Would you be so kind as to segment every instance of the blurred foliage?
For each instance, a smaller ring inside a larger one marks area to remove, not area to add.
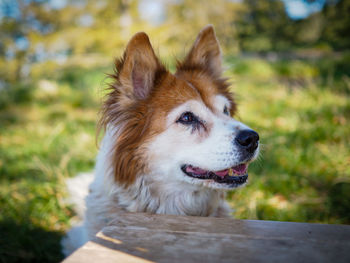
[[[247,0],[239,1],[217,0],[214,5],[208,5],[204,0],[196,1],[190,0],[176,1],[170,0],[157,2],[163,7],[157,19],[144,19],[140,10],[140,4],[148,1],[126,0],[106,0],[96,1],[90,0],[80,1],[68,0],[58,8],[52,8],[51,0],[2,0],[0,7],[2,12],[0,24],[0,86],[16,82],[21,79],[36,78],[51,74],[63,65],[76,65],[88,67],[106,64],[112,56],[118,55],[132,34],[140,30],[147,31],[166,59],[183,49],[183,39],[190,40],[206,23],[212,23],[216,28],[217,34],[225,51],[230,53],[249,52],[291,51],[296,52],[304,50],[301,54],[312,57],[319,56],[326,52],[349,50],[350,44],[347,34],[350,30],[350,21],[349,16],[350,0],[328,1],[322,11],[313,14],[302,20],[292,20],[286,13],[283,2],[276,0]]]
[[[0,262],[57,262],[61,260],[60,238],[69,227],[69,221],[75,214],[64,201],[66,197],[64,180],[80,172],[92,170],[97,150],[95,143],[95,125],[107,80],[106,73],[112,72],[113,58],[121,55],[126,43],[135,32],[143,30],[148,33],[156,49],[170,69],[174,69],[174,54],[184,55],[200,29],[209,22],[214,25],[225,55],[226,76],[230,79],[239,104],[239,118],[261,134],[262,152],[260,159],[251,165],[249,186],[229,194],[228,199],[236,211],[235,218],[350,224],[350,158],[350,97],[350,81],[349,4],[348,0],[327,1],[323,9],[302,20],[292,20],[286,13],[283,3],[278,0],[249,0],[239,1],[217,0],[213,6],[206,1],[182,0],[164,0],[160,11],[145,18],[145,1],[129,0],[68,0],[57,8],[48,0],[1,0],[0,5],[0,111]]]
[[[261,136],[262,148],[261,159],[251,165],[251,181],[248,187],[232,192],[230,196],[233,205],[239,218],[307,222],[350,223],[350,208],[348,202],[350,195],[348,189],[350,185],[350,155],[349,118],[350,114],[349,83],[339,86],[339,82],[333,82],[334,89],[325,82],[321,73],[324,66],[323,61],[311,62],[300,60],[284,60],[272,62],[255,58],[244,59],[240,58],[228,58],[227,62],[232,68],[227,74],[234,80],[234,90],[237,94],[240,106],[240,114],[249,125],[259,131]],[[327,65],[331,64],[344,63],[336,59],[327,58]],[[299,73],[306,71],[305,75]]]
[[[10,97],[20,97],[16,103],[12,103],[0,111],[0,232],[0,262],[58,262],[62,259],[60,240],[64,232],[69,225],[69,219],[75,215],[64,201],[66,197],[64,180],[83,171],[89,171],[93,169],[97,148],[95,142],[95,129],[100,95],[99,91],[105,77],[105,68],[83,69],[78,67],[66,69],[58,72],[50,79],[41,79],[33,89],[30,101],[21,98],[22,93],[18,88],[7,95]]]
[[[240,13],[237,25],[238,32],[237,37],[239,40],[241,49],[249,51],[259,51],[261,52],[273,50],[284,50],[290,47],[290,40],[295,29],[291,19],[288,17],[285,11],[284,4],[280,1],[270,1],[248,0],[244,0],[244,11]]]

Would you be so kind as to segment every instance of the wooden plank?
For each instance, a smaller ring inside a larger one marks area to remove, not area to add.
[[[154,215],[138,213],[127,213],[122,215],[106,227],[90,242],[66,259],[65,263],[82,262],[212,262],[332,262],[350,262],[350,226],[266,221],[238,220],[223,218],[214,218],[160,215]]]

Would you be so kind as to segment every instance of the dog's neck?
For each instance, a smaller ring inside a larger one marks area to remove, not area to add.
[[[112,195],[121,207],[130,212],[145,212],[161,214],[187,215],[196,216],[223,216],[222,209],[224,199],[224,192],[216,190],[189,185],[188,183],[167,183],[167,184],[150,180],[145,175],[138,178],[134,184],[126,188],[116,186],[113,191]]]

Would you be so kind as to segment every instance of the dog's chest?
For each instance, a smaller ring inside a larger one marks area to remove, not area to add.
[[[145,212],[161,214],[192,215],[190,216],[210,216],[217,213],[217,210],[221,207],[224,200],[224,196],[222,192],[203,188],[196,189],[192,187],[190,188],[183,186],[167,184],[166,186],[153,183],[145,183],[144,181],[128,189],[120,189],[114,192],[120,206],[131,212]]]

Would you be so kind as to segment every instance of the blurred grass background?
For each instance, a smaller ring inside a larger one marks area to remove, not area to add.
[[[350,1],[256,0],[228,1],[161,0],[155,1],[133,0],[105,1],[79,0],[0,0],[0,262],[56,262],[61,260],[60,239],[69,227],[69,219],[75,216],[72,209],[63,202],[66,195],[64,180],[80,172],[93,170],[97,149],[95,143],[95,129],[98,111],[107,82],[106,73],[112,73],[114,57],[120,56],[127,42],[133,34],[139,31],[146,31],[163,60],[173,70],[175,62],[174,55],[181,58],[189,48],[199,30],[208,23],[214,24],[225,55],[226,76],[230,79],[239,104],[239,118],[259,132],[263,146],[261,156],[250,168],[250,181],[247,187],[229,193],[228,200],[235,209],[235,218],[343,224],[350,224],[350,39],[347,32],[350,32]]]

